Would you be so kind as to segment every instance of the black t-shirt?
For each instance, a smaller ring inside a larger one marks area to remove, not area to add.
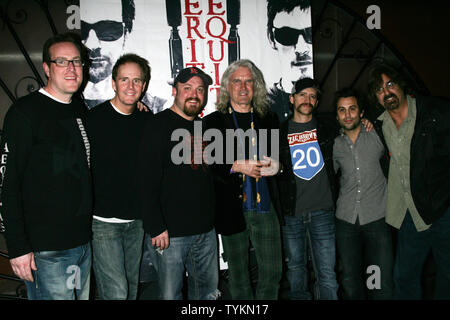
[[[296,215],[319,210],[332,210],[334,206],[329,182],[321,150],[318,143],[317,136],[316,122],[313,118],[310,122],[304,123],[299,123],[289,119],[288,130],[288,137],[291,154],[292,165],[297,187]]]
[[[141,144],[139,159],[139,176],[140,186],[139,191],[148,194],[141,197],[141,207],[145,231],[153,237],[157,236],[167,229],[170,237],[189,236],[208,232],[213,228],[214,212],[214,194],[212,177],[209,166],[203,163],[194,163],[194,131],[202,133],[202,121],[198,119],[191,121],[185,119],[170,109],[167,109],[155,115],[153,119],[147,122],[144,133],[144,138]],[[191,137],[186,137],[184,133],[189,133]],[[182,161],[187,157],[190,161]],[[204,144],[200,144],[203,150]]]

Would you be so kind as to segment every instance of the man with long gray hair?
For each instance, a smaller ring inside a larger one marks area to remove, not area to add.
[[[260,70],[250,60],[238,60],[230,65],[225,71],[221,80],[221,86],[217,104],[217,110],[204,119],[206,127],[218,129],[226,139],[223,149],[224,158],[228,160],[221,163],[216,162],[212,167],[215,182],[216,202],[216,231],[221,234],[225,254],[229,269],[229,282],[232,299],[277,299],[282,269],[282,259],[279,221],[277,215],[279,211],[276,182],[273,176],[278,173],[278,161],[269,157],[274,154],[264,154],[270,150],[270,143],[265,144],[269,139],[264,139],[263,131],[268,131],[266,138],[278,131],[279,124],[276,115],[269,111],[265,81]],[[254,246],[258,268],[258,281],[255,294],[251,285],[249,271],[249,241]],[[226,135],[231,129],[234,135]],[[230,156],[231,149],[235,153]],[[237,140],[237,147],[233,144]]]

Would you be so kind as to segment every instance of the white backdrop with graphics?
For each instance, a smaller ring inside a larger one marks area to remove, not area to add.
[[[275,88],[289,93],[294,80],[306,76],[312,77],[312,45],[305,42],[306,37],[304,30],[311,27],[311,21],[309,1],[301,0],[289,7],[282,7],[283,1],[245,0],[167,0],[98,0],[94,1],[80,0],[81,33],[84,42],[91,51],[92,70],[100,70],[91,72],[91,78],[84,92],[90,108],[100,102],[113,97],[110,74],[114,63],[121,54],[132,52],[142,56],[148,60],[152,69],[150,82],[145,103],[150,104],[154,112],[170,107],[173,101],[170,82],[181,67],[196,66],[202,69],[212,77],[214,83],[210,88],[208,103],[202,116],[215,110],[215,103],[222,74],[230,62],[240,58],[250,59],[262,70],[268,89]],[[273,17],[273,41],[269,40],[267,23],[268,19],[268,9],[271,5],[275,13]]]

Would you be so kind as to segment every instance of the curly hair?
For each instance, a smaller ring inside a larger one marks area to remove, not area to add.
[[[385,74],[387,76],[400,87],[404,94],[407,94],[411,91],[408,83],[405,79],[400,72],[390,65],[386,63],[377,63],[372,66],[369,70],[368,83],[368,94],[370,102],[375,106],[380,106],[378,100],[376,93],[377,88],[383,85],[382,80],[382,74]]]
[[[228,113],[228,104],[230,100],[230,95],[228,91],[229,80],[232,74],[240,67],[245,67],[249,69],[253,78],[253,92],[252,105],[256,113],[261,117],[265,116],[269,109],[269,105],[267,97],[267,91],[265,81],[262,73],[253,62],[247,59],[242,59],[234,62],[228,66],[222,76],[219,94],[216,104],[217,110],[223,113]]]

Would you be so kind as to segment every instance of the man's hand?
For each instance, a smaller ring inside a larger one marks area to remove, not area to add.
[[[368,132],[372,131],[373,127],[373,126],[372,122],[365,118],[362,118],[361,121],[367,132],[368,130]]]
[[[34,259],[34,254],[35,253],[31,252],[29,253],[9,260],[13,271],[19,278],[32,282],[34,281],[33,276],[31,270],[37,270]]]
[[[143,103],[140,100],[139,102],[138,100],[137,105],[138,110],[142,112],[142,111],[149,112],[149,108]]]
[[[167,249],[169,246],[169,239],[168,230],[166,230],[159,235],[153,238],[152,239],[152,243],[153,247],[158,248],[162,250]]]
[[[261,169],[261,176],[272,176],[278,173],[279,169],[279,162],[276,160],[266,156],[264,156],[264,160],[260,161],[263,165]]]
[[[255,178],[260,178],[261,176],[261,170],[262,166],[263,166],[261,162],[256,160],[236,160],[232,166],[232,170],[235,172],[240,172],[248,176]]]

